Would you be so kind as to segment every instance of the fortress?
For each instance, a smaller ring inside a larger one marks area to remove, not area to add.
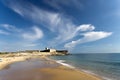
[[[19,53],[23,55],[28,55],[29,52],[29,56],[31,54],[32,55],[36,55],[34,54],[39,55],[37,54],[42,55],[68,55],[69,54],[67,50],[59,50],[46,48],[43,50],[28,50],[15,52],[15,53]]]
[[[51,54],[52,55],[67,55],[68,53],[68,51],[66,50],[59,50],[53,49],[45,48],[45,50],[41,50],[40,52],[47,52]]]
[[[68,50],[59,50],[46,48],[43,50],[27,50],[23,51],[9,52],[0,52],[0,54],[14,54],[19,56],[22,55],[20,56],[25,55],[23,56],[32,55],[44,55],[42,56],[46,55],[44,56],[55,55],[68,55],[68,53],[69,55]]]

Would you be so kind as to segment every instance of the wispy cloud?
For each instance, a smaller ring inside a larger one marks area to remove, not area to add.
[[[109,32],[98,31],[100,32],[91,31],[93,32],[88,32],[80,35],[83,35],[83,38],[73,41],[70,42],[64,45],[66,46],[63,47],[68,48],[72,48],[79,44],[86,43],[86,42],[90,42],[102,39],[107,37],[111,35],[113,33]]]
[[[19,40],[21,41],[17,40],[19,41],[11,42],[0,41],[0,45],[2,45],[0,47],[1,51],[18,51],[23,50],[34,49],[38,48],[36,47],[39,46],[38,50],[41,46],[41,45],[37,43],[33,42],[25,41]]]
[[[58,22],[61,21],[61,18],[59,13],[56,13],[43,10],[32,4],[28,2],[27,1],[25,6],[21,1],[11,0],[13,1],[8,1],[9,4],[7,4],[4,2],[6,6],[7,6],[13,10],[13,11],[17,13],[23,17],[28,19],[36,23],[41,24],[42,24],[46,27],[51,30],[54,30],[54,27],[58,25],[56,24],[60,23]]]
[[[69,33],[71,33],[71,31],[74,31],[72,30],[76,28],[73,28],[77,26],[73,24],[71,20],[66,18],[66,17],[59,13],[49,12],[41,9],[29,3],[25,4],[27,5],[22,5],[22,3],[14,2],[14,3],[11,1],[9,1],[9,5],[6,5],[9,7],[17,13],[23,17],[25,17],[33,21],[39,23],[37,24],[42,24],[46,26],[44,27],[46,27],[53,32],[57,33],[57,37],[54,39],[58,41],[59,40],[61,40],[63,42],[66,40],[73,38],[72,37],[68,37]],[[14,4],[15,3],[17,4]],[[27,7],[28,6],[30,7]]]
[[[26,32],[26,29],[20,29],[15,26],[9,24],[0,24],[0,28],[4,29],[4,30],[0,30],[0,34],[5,34],[6,35],[10,34],[13,35],[11,32],[15,32],[18,33],[16,34],[17,36],[22,36],[24,39],[28,39],[28,40],[37,40],[43,37],[43,33],[42,30],[38,27],[37,26],[34,26],[30,29],[27,30],[29,32]],[[15,35],[15,34],[14,35]]]
[[[95,28],[94,26],[90,24],[86,24],[78,25],[74,24],[70,18],[65,16],[64,15],[64,14],[56,12],[53,12],[41,9],[38,7],[28,2],[24,2],[27,4],[25,5],[24,6],[23,2],[16,0],[11,0],[13,1],[8,0],[9,4],[4,3],[15,12],[22,16],[23,17],[28,19],[36,23],[41,25],[41,24],[45,27],[47,28],[52,32],[56,34],[52,40],[52,41],[48,42],[52,44],[52,45],[56,44],[63,43],[70,41],[72,42],[70,42],[66,44],[65,43],[65,47],[67,47],[67,48],[71,46],[72,47],[76,46],[75,45],[87,42],[95,41],[106,37],[111,35],[112,34],[111,32],[97,31],[92,31],[96,29]],[[32,33],[28,32],[23,33],[23,38],[31,40],[37,40],[42,38],[43,37],[43,33],[42,30],[37,27],[33,27],[32,29],[34,32]],[[51,2],[46,0],[47,4],[51,5],[52,6],[57,6],[58,8],[62,8],[58,5],[60,4],[67,5],[65,4],[72,5],[68,3],[66,3],[68,2],[64,0],[60,1],[55,0]],[[75,41],[73,41],[72,41],[73,40],[74,37],[79,37],[77,36],[81,35],[84,37]],[[69,0],[74,2],[71,2],[77,4],[79,3],[75,2],[79,0]],[[78,4],[77,6],[79,6]]]
[[[6,40],[4,41],[0,41],[0,45],[3,47],[0,47],[1,49],[1,51],[15,51],[29,49],[34,49],[35,47],[39,45],[39,47],[41,46],[38,44],[43,44],[41,43],[37,43],[36,40],[38,40],[42,38],[43,37],[43,33],[41,29],[39,27],[35,26],[33,26],[33,27],[29,29],[30,28],[26,29],[20,29],[15,26],[14,27],[10,27],[14,25],[4,24],[5,25],[1,24],[0,25],[3,25],[1,26],[0,27],[1,28],[4,30],[0,30],[0,35],[7,35],[12,38],[9,39],[13,38],[14,39],[18,39],[13,42],[14,41],[10,40],[6,42]],[[13,32],[12,30],[13,28]]]
[[[43,33],[41,29],[35,26],[33,28],[32,26],[32,31],[23,33],[22,35],[24,39],[31,40],[37,40],[42,38],[43,37]]]
[[[34,47],[38,45],[39,44],[33,43],[28,43],[30,44],[25,44],[24,47]]]
[[[11,34],[3,30],[0,30],[0,34],[7,35]]]
[[[77,27],[75,32],[80,31],[91,31],[95,29],[96,28],[92,25],[90,24],[83,24]]]
[[[66,26],[66,28],[63,28],[59,30],[59,34],[56,39],[57,40],[59,40],[64,42],[73,38],[79,35],[81,32],[94,30],[95,28],[93,25],[89,24],[85,24],[77,26],[73,24],[68,22]]]
[[[21,32],[21,29],[19,29],[12,25],[8,24],[0,24],[0,27],[6,29],[8,31],[17,32]]]

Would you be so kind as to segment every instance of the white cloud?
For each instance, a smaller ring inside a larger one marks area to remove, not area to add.
[[[32,26],[33,33],[32,31],[30,32],[26,32],[22,34],[23,38],[29,40],[37,40],[42,38],[43,37],[43,33],[41,29],[35,26],[33,28]]]
[[[0,24],[0,28],[1,27],[9,31],[16,32],[21,32],[21,29],[19,29],[12,25],[8,24]]]
[[[17,13],[23,17],[24,17],[31,20],[32,21],[36,23],[45,25],[45,27],[46,27],[52,31],[55,31],[55,29],[54,29],[61,20],[60,14],[58,13],[50,12],[43,10],[32,4],[28,3],[25,4],[27,5],[23,5],[23,3],[19,2],[18,4],[18,1],[15,1],[14,3],[11,1],[9,1],[9,5],[6,5],[13,10],[13,11]]]
[[[7,32],[5,32],[7,31],[0,30],[0,34],[7,35],[11,34]]]
[[[86,42],[90,42],[102,39],[107,37],[111,35],[113,33],[109,32],[98,31],[100,32],[91,31],[93,32],[88,32],[80,35],[83,35],[83,38],[79,39],[75,41],[70,42],[64,45],[65,48],[72,48],[79,44],[86,43]]]
[[[10,4],[7,6],[9,7],[14,10],[14,11],[20,15],[29,19],[33,21],[39,23],[37,24],[42,24],[46,26],[44,27],[46,27],[53,32],[55,32],[57,35],[58,36],[54,39],[57,41],[61,40],[61,42],[63,42],[67,40],[72,38],[73,36],[74,38],[74,34],[70,35],[72,36],[67,36],[69,35],[73,32],[70,31],[75,31],[72,29],[76,29],[73,27],[77,27],[71,22],[71,20],[66,18],[62,15],[58,13],[49,12],[44,10],[40,9],[37,7],[29,3],[25,4],[27,5],[22,5],[21,3],[15,2],[17,4],[14,4],[14,3],[10,1]],[[21,4],[22,6],[19,5]],[[55,42],[54,40],[53,42]],[[28,6],[30,7],[27,7]]]
[[[34,47],[38,45],[39,44],[31,43],[29,44],[25,44],[24,47]]]
[[[38,48],[39,50],[41,46],[41,42],[40,44],[38,43],[33,42],[29,41],[24,41],[22,40],[18,41],[20,40],[14,42],[10,42],[6,41],[8,42],[4,41],[0,41],[0,46],[1,44],[0,49],[0,51],[16,51],[27,50],[32,49],[30,50],[35,49],[38,47],[36,46],[40,46]]]
[[[83,24],[81,25],[76,28],[76,32],[79,31],[91,31],[95,29],[96,28],[92,25],[90,24]]]
[[[14,37],[14,38],[21,38],[21,40],[23,40],[23,43],[24,41],[29,41],[29,42],[32,42],[36,40],[41,39],[43,37],[43,33],[42,30],[36,26],[34,26],[30,29],[27,30],[26,29],[19,29],[19,28],[17,28],[17,27],[9,24],[0,24],[0,28],[4,30],[0,30],[0,34],[4,34],[4,35],[10,35],[10,37]],[[26,46],[35,46],[35,44],[31,44],[32,43],[28,44]],[[22,37],[22,38],[21,37]]]
[[[58,31],[60,32],[57,38],[55,39],[59,40],[63,41],[63,42],[71,39],[77,36],[82,32],[87,31],[91,31],[95,29],[95,27],[94,26],[90,24],[87,24],[79,25],[77,28],[76,25],[73,24],[68,22],[68,25],[67,23],[66,28],[63,28]]]
[[[112,34],[113,33],[105,32],[98,32],[92,31],[96,29],[95,28],[93,25],[89,24],[78,25],[74,24],[70,18],[64,16],[63,14],[59,13],[52,12],[44,10],[41,9],[34,5],[29,3],[30,2],[26,2],[26,5],[25,5],[21,2],[19,2],[15,0],[13,3],[13,1],[9,1],[9,5],[8,3],[7,6],[17,13],[23,17],[27,18],[38,24],[42,24],[51,31],[57,35],[52,39],[52,41],[47,42],[50,43],[53,45],[66,42],[73,39],[75,37],[79,36],[81,33],[86,32],[88,32],[81,35],[85,36],[81,39],[79,39],[75,41],[73,41],[69,43],[65,44],[65,47],[73,46],[73,47],[78,44],[88,42],[95,41],[106,37]],[[24,33],[23,36],[25,39],[35,40],[39,40],[38,39],[42,38],[43,34],[41,30],[39,28],[35,27],[33,29],[34,33]],[[55,3],[51,3],[49,0],[48,4],[51,5],[57,6],[60,7],[59,5],[60,1],[55,1]],[[67,1],[63,0],[62,2],[66,2]],[[75,2],[71,2],[73,3],[77,3],[76,0]],[[68,4],[66,3],[61,3],[64,4]],[[73,1],[75,0],[71,0]],[[93,32],[90,32],[91,31]]]

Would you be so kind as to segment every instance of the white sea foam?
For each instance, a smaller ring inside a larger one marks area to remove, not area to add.
[[[57,60],[56,62],[64,66],[75,69],[75,67],[69,64],[65,63],[67,61],[63,60]],[[95,74],[93,71],[81,69],[81,71],[85,72],[86,73],[98,76],[100,76],[100,75]],[[101,77],[105,80],[114,80],[116,79],[112,79],[107,77],[102,76]]]
[[[74,69],[77,69],[75,67],[69,64],[65,63],[67,61],[63,60],[57,60],[56,62],[64,66]],[[98,76],[100,76],[100,75],[95,74],[93,71],[81,69],[80,70],[86,73]],[[111,78],[110,78],[102,76],[101,76],[103,79],[104,80],[116,80]]]
[[[98,76],[101,76],[97,74],[96,74],[93,72],[89,70],[86,70],[82,69],[81,71],[85,72],[86,73]],[[102,76],[101,77],[105,80],[114,80],[114,79]]]
[[[89,70],[85,70],[84,69],[80,70],[83,71],[83,72],[91,74],[96,75],[95,73]]]
[[[116,80],[111,78],[105,77],[101,77],[105,80]]]
[[[72,68],[74,69],[75,67],[69,64],[65,63],[65,60],[57,60],[56,62],[67,67]]]

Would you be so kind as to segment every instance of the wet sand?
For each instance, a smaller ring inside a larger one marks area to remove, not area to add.
[[[67,68],[63,67],[58,67],[56,68],[52,68],[54,69],[48,68],[46,68],[39,70],[48,75],[52,75],[53,76],[49,77],[49,80],[103,80],[97,77],[83,72],[74,70],[72,69]]]
[[[48,60],[48,58],[42,58],[44,57],[38,58],[28,59],[28,57],[18,57],[13,60],[11,57],[11,60],[7,60],[11,62],[9,63],[7,61],[4,62],[4,64],[1,62],[0,61],[0,65],[5,65],[10,64],[10,65],[6,66],[8,67],[3,66],[2,67],[2,70],[0,70],[0,80],[103,80],[101,79],[100,78],[93,75],[72,69],[61,65],[62,64],[59,64],[54,61]],[[17,62],[14,61],[20,61],[22,62]],[[11,65],[10,63],[11,63],[13,63]],[[3,68],[4,67],[6,68],[3,69]],[[14,64],[13,62],[14,62],[15,62]],[[26,61],[23,61],[24,60]]]

